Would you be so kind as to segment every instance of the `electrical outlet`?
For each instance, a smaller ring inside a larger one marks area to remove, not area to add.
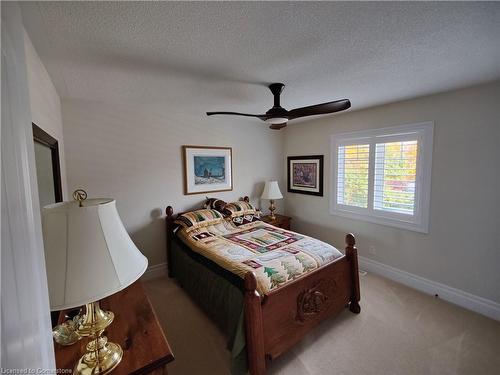
[[[376,250],[375,246],[371,245],[368,250],[369,254],[376,255]]]

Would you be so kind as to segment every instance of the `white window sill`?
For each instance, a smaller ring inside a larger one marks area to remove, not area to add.
[[[329,210],[331,215],[343,217],[355,220],[359,220],[372,223],[408,230],[423,233],[428,233],[428,223],[417,223],[415,222],[389,218],[384,217],[373,214],[358,213],[347,210],[337,208]]]

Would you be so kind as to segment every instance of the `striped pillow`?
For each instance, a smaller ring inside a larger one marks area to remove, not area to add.
[[[198,210],[180,214],[174,222],[186,228],[194,229],[199,227],[217,224],[223,221],[223,217],[221,213],[215,210],[209,209],[202,209]]]
[[[243,201],[239,201],[235,202],[232,202],[228,204],[224,207],[223,213],[226,218],[229,217],[233,217],[251,214],[255,215],[256,214],[256,210],[250,203]]]

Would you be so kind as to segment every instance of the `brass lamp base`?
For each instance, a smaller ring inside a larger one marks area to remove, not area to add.
[[[274,201],[275,200],[270,200],[270,208],[269,206],[270,214],[270,218],[274,220],[275,218],[276,220],[276,217],[274,213],[275,209],[276,211],[276,207]]]
[[[74,369],[73,374],[78,375],[107,374],[111,372],[120,362],[123,356],[123,350],[118,344],[107,342],[107,338],[101,335],[98,339],[90,341],[87,345],[87,353],[80,358]]]
[[[92,339],[86,346],[87,353],[80,358],[73,371],[73,374],[83,375],[108,374],[119,364],[123,356],[123,350],[119,345],[108,341],[105,336],[101,336],[105,329],[112,323],[115,315],[111,312],[100,309],[99,302],[98,301],[86,304],[86,310],[85,314],[79,323],[76,331],[82,336],[90,336]]]
[[[101,309],[98,301],[86,304],[86,309],[85,313],[82,318],[78,323],[77,328],[77,332],[79,335],[84,337],[91,336],[98,331],[103,330],[113,322],[114,316],[112,312],[103,310]]]

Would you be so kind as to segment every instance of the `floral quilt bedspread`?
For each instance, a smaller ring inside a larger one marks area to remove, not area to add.
[[[179,229],[177,235],[193,250],[208,258],[224,268],[243,278],[248,271],[252,271],[256,274],[258,291],[264,294],[300,276],[336,259],[342,255],[336,248],[324,242],[301,234],[275,227],[260,221],[254,222],[237,227],[229,222],[224,222],[195,229],[185,228]]]

